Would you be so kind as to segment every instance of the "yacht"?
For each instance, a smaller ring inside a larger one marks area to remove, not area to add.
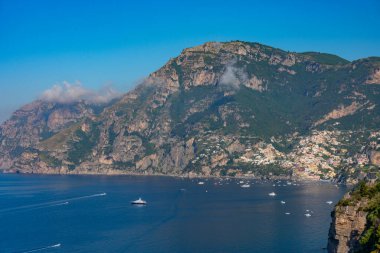
[[[148,203],[146,201],[141,199],[140,197],[138,200],[131,201],[131,204],[134,205],[145,205]]]
[[[267,195],[271,196],[276,196],[276,193],[274,192],[272,192]]]
[[[311,217],[311,214],[307,213],[304,215],[307,217]]]

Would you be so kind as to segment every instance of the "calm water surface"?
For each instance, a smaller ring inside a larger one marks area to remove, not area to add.
[[[105,176],[58,176],[36,175],[4,175],[0,176],[0,252],[129,252],[133,253],[170,252],[269,252],[289,253],[304,252],[325,252],[331,211],[334,205],[343,195],[347,189],[337,187],[328,183],[301,183],[297,185],[287,185],[286,181],[278,182],[274,188],[272,182],[250,181],[254,184],[249,188],[242,188],[237,184],[238,180],[224,181],[223,185],[215,184],[218,180],[207,180],[204,185],[198,185],[196,180],[161,177]],[[146,207],[130,206],[130,201],[141,197],[149,202]],[[306,209],[311,213],[311,217],[305,217]],[[273,191],[278,194],[274,197],[267,195]],[[325,203],[329,200],[334,201],[333,206]],[[281,199],[287,203],[281,205]]]

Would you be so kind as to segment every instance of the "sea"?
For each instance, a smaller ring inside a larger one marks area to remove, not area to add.
[[[231,179],[196,179],[154,176],[104,176],[0,174],[0,253],[15,252],[19,253],[108,252],[146,253],[163,252],[194,252],[221,253],[226,252],[301,253],[326,252],[328,233],[332,211],[335,205],[348,189],[344,186],[339,186],[326,182],[302,182],[278,180],[273,181],[251,180]],[[130,203],[140,197],[148,202],[146,206],[135,206]],[[250,188],[241,188],[242,183],[250,183]],[[276,195],[270,196],[273,191]]]

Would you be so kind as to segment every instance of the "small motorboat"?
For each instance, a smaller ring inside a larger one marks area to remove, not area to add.
[[[326,201],[327,204],[331,205],[333,202],[334,201]]]
[[[198,185],[204,185],[204,182],[200,181],[199,183],[198,181]]]
[[[244,184],[240,186],[243,188],[249,188],[251,186],[248,184]]]
[[[267,195],[271,196],[276,196],[276,193],[274,192],[272,192]]]
[[[281,204],[286,204],[286,202],[285,201],[281,201]]]
[[[131,204],[134,205],[145,205],[148,203],[146,201],[141,199],[140,197],[138,200],[131,201]]]
[[[307,213],[304,215],[307,217],[311,217],[311,214]]]

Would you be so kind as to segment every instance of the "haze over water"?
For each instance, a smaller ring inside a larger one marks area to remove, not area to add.
[[[168,252],[321,252],[327,243],[328,230],[331,219],[330,213],[334,205],[346,191],[345,187],[340,188],[328,183],[298,183],[299,185],[289,185],[284,181],[277,183],[254,181],[250,188],[241,188],[237,180],[224,181],[220,186],[219,180],[208,179],[203,186],[197,184],[200,179],[182,179],[166,177],[98,176],[2,175],[0,181],[0,252]],[[130,201],[140,197],[147,201],[149,205],[141,207],[131,205]],[[274,191],[278,195],[271,197],[267,194]],[[305,217],[306,209],[312,217]],[[332,205],[326,204],[329,200],[334,201]],[[282,205],[281,200],[287,202]]]

